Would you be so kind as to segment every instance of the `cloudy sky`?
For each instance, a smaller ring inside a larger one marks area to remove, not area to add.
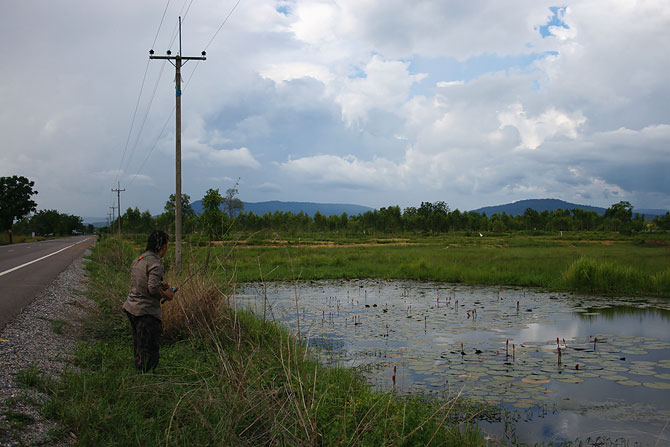
[[[52,209],[83,216],[106,216],[117,197],[111,190],[120,182],[122,206],[160,213],[175,184],[174,67],[165,61],[147,59],[151,47],[160,55],[180,50],[174,33],[180,14],[183,18],[183,56],[197,56],[206,49],[207,62],[189,61],[183,68],[183,191],[198,201],[209,188],[229,189],[239,179],[240,199],[253,202],[272,200],[353,203],[377,208],[392,205],[417,206],[423,201],[446,201],[452,209],[466,210],[529,198],[555,198],[604,208],[625,199],[638,208],[670,208],[670,4],[665,0],[581,0],[567,3],[539,0],[250,0],[96,1],[4,0],[0,47],[4,62],[0,116],[0,176],[23,175],[36,182],[38,209]]]

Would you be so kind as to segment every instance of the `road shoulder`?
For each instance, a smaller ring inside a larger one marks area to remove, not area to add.
[[[75,444],[76,440],[55,423],[44,419],[39,413],[39,409],[48,397],[34,388],[26,388],[18,383],[17,375],[21,374],[25,376],[27,371],[38,372],[49,377],[58,378],[65,367],[71,365],[70,361],[73,355],[76,341],[81,334],[82,321],[96,305],[86,297],[86,273],[82,264],[83,256],[77,259],[48,286],[35,297],[34,301],[2,328],[0,335],[0,447],[31,445],[68,446]]]

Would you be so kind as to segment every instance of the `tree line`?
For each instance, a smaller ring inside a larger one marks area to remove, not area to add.
[[[670,212],[649,221],[633,211],[633,205],[624,201],[614,204],[602,215],[595,212],[578,209],[547,211],[537,211],[529,208],[523,214],[514,216],[504,213],[496,213],[488,216],[484,213],[451,210],[445,202],[422,202],[419,207],[409,207],[402,209],[398,206],[390,206],[351,216],[346,214],[326,216],[318,211],[312,216],[303,212],[298,213],[277,211],[260,215],[244,211],[242,203],[229,193],[223,197],[217,189],[210,189],[203,199],[203,212],[197,216],[190,203],[190,197],[184,193],[182,200],[183,230],[185,234],[197,232],[206,234],[209,239],[220,238],[231,230],[252,232],[270,230],[292,235],[306,233],[325,232],[379,234],[397,234],[406,233],[439,234],[451,232],[580,231],[606,231],[630,234],[646,230],[670,230]],[[157,229],[172,231],[174,224],[174,196],[170,196],[162,214],[152,218],[148,210],[142,213],[136,208],[128,208],[121,217],[123,230],[132,233],[144,233]]]
[[[297,213],[277,211],[260,216],[250,212],[244,212],[243,203],[237,197],[238,191],[236,186],[221,194],[218,189],[209,189],[202,200],[203,212],[197,216],[187,194],[182,194],[183,233],[205,233],[210,240],[223,237],[231,229],[238,231],[252,231],[271,230],[291,234],[322,232],[377,234],[393,234],[408,233],[439,234],[451,232],[566,231],[607,231],[631,234],[646,230],[670,230],[670,212],[649,221],[640,215],[633,213],[633,206],[625,200],[614,204],[602,215],[592,211],[577,209],[538,212],[529,208],[521,215],[509,215],[503,212],[488,216],[484,213],[451,210],[446,202],[422,202],[419,207],[408,207],[402,210],[397,205],[350,216],[346,214],[326,216],[318,211],[312,216],[302,212]],[[36,210],[36,204],[31,197],[39,193],[33,189],[34,183],[23,176],[0,177],[0,230],[7,231],[12,244],[12,234],[67,235],[94,231],[93,225],[83,226],[82,217],[61,213],[55,210]],[[125,233],[148,233],[158,228],[170,232],[174,229],[175,197],[172,193],[166,203],[162,214],[155,217],[148,211],[140,212],[139,208],[130,207],[105,231],[113,231],[120,222]]]
[[[13,234],[32,235],[69,235],[82,233],[86,230],[81,217],[59,212],[55,210],[41,210],[36,212],[37,203],[31,197],[39,193],[34,188],[34,182],[22,176],[15,175],[10,177],[0,177],[0,231],[7,231],[7,239],[9,243],[13,243]],[[88,230],[92,232],[93,228],[89,225]]]

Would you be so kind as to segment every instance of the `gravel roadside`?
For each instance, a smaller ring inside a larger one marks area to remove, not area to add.
[[[33,388],[26,388],[17,383],[17,374],[34,369],[50,377],[57,377],[69,363],[75,348],[75,343],[81,332],[81,322],[97,305],[86,297],[86,273],[82,264],[83,258],[88,255],[88,250],[56,278],[53,283],[38,294],[34,301],[0,331],[0,447],[31,446],[69,446],[76,443],[74,436],[52,421],[45,420],[38,410],[48,397]]]

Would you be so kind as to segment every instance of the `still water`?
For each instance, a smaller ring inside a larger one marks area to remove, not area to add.
[[[244,286],[237,297],[238,302],[252,309],[258,316],[278,320],[319,350],[324,363],[358,368],[375,388],[403,393],[418,392],[448,397],[460,394],[477,401],[491,403],[503,409],[501,419],[478,424],[492,438],[513,444],[520,443],[607,440],[612,445],[670,445],[670,300],[603,298],[542,292],[530,289],[478,287],[419,281],[342,280],[267,284],[251,283]]]

